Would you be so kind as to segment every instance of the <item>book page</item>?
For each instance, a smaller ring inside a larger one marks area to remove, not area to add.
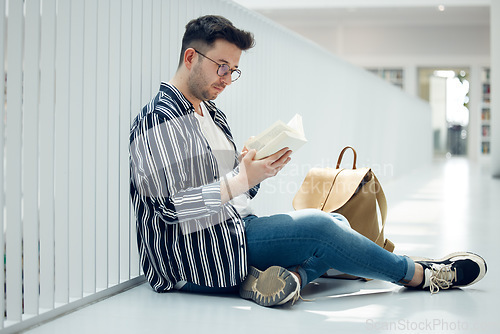
[[[302,122],[302,117],[297,114],[286,124],[281,121],[277,121],[271,126],[257,136],[248,140],[244,145],[248,149],[255,149],[257,152],[255,159],[261,159],[273,154],[286,147],[294,151],[301,147],[307,140],[305,137]]]
[[[258,151],[264,147],[268,143],[271,141],[281,133],[285,131],[295,131],[281,121],[278,121],[269,128],[259,135],[248,141],[244,145],[249,149],[254,149]]]
[[[303,129],[302,116],[298,114],[294,114],[296,115],[289,121],[287,125],[292,128],[296,131],[302,136],[305,137],[305,134]]]
[[[257,152],[255,159],[259,160],[275,153],[283,148],[287,147],[294,152],[307,142],[307,140],[298,134],[288,131],[286,131],[281,133],[276,137],[259,150]]]

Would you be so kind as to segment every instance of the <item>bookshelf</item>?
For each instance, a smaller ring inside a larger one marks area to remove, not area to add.
[[[400,68],[367,68],[368,71],[378,76],[392,84],[402,89],[405,87],[403,87],[404,77],[404,70]]]
[[[481,128],[480,130],[481,138],[481,153],[485,155],[490,154],[490,146],[491,130],[490,123],[491,119],[490,98],[490,68],[483,68],[482,73],[482,87],[481,110],[481,120],[480,124]]]

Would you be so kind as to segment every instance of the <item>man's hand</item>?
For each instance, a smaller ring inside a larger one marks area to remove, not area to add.
[[[290,155],[293,152],[287,148],[285,148],[277,152],[272,155],[260,160],[254,160],[256,153],[255,149],[249,150],[244,148],[240,157],[239,173],[233,178],[229,179],[223,179],[221,182],[221,196],[222,204],[241,194],[270,177],[274,176],[291,160]]]
[[[287,148],[284,148],[279,151],[267,157],[260,160],[253,160],[256,154],[256,150],[242,151],[242,157],[240,165],[240,171],[237,177],[240,179],[240,182],[247,182],[249,189],[260,183],[266,179],[274,176],[291,160],[290,156],[292,151]]]
[[[246,146],[244,146],[241,152],[241,153],[238,158],[239,162],[241,163],[242,158],[247,154],[249,150],[248,149]],[[248,140],[255,138],[255,136],[251,136]]]

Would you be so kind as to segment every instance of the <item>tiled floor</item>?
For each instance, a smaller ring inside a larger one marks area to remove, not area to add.
[[[500,288],[497,284],[500,270],[500,179],[492,179],[486,163],[471,163],[461,157],[438,161],[429,167],[383,185],[390,206],[386,234],[396,245],[396,252],[403,254],[440,257],[444,254],[458,250],[470,250],[480,254],[488,261],[488,274],[482,281],[472,287],[443,292],[431,296],[428,292],[412,291],[381,281],[368,282],[321,279],[302,290],[303,297],[314,301],[300,301],[292,307],[264,308],[235,296],[209,296],[177,293],[156,294],[145,284],[87,307],[31,330],[29,333],[195,333],[205,332],[234,333],[392,333],[500,333],[500,312],[497,304],[500,297]]]

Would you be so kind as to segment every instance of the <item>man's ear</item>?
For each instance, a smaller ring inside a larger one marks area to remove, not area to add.
[[[195,49],[191,48],[187,48],[184,54],[184,63],[186,67],[186,68],[190,70],[194,64],[196,57],[196,53]]]

